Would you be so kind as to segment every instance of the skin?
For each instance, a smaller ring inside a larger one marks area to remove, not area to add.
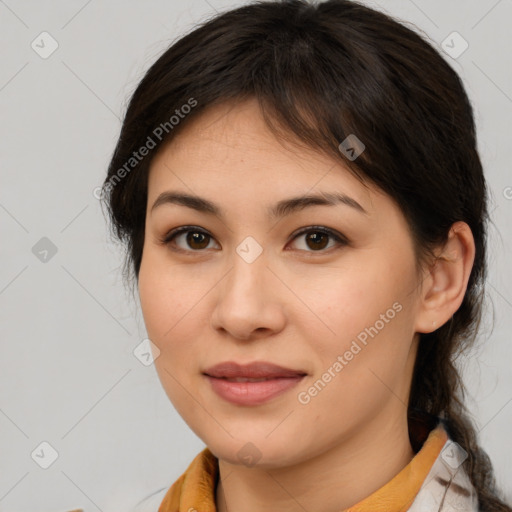
[[[474,242],[468,225],[455,223],[446,246],[439,250],[437,264],[417,273],[412,241],[406,219],[391,198],[375,187],[365,187],[339,162],[308,148],[277,140],[268,129],[254,100],[232,107],[222,104],[204,112],[155,155],[149,173],[145,240],[139,276],[139,294],[148,336],[161,352],[154,362],[161,382],[176,410],[219,460],[220,480],[215,493],[218,511],[254,512],[263,510],[335,512],[353,505],[380,488],[408,464],[414,455],[408,439],[407,404],[419,332],[431,332],[450,319],[462,302],[474,257]],[[300,385],[258,406],[233,405],[216,395],[201,372],[216,363],[233,360],[242,363],[258,360],[308,372]],[[402,308],[307,404],[298,402],[298,393],[311,387],[366,328],[372,326],[397,302]],[[277,220],[267,217],[267,208],[282,199],[322,191],[343,192],[367,209],[367,216],[346,205],[312,206]],[[163,204],[151,210],[156,198],[164,191],[190,192],[216,203],[223,212],[223,219],[176,204]],[[343,246],[330,237],[322,237],[319,249],[306,234],[293,235],[298,229],[317,225],[331,229],[349,239]],[[182,233],[167,245],[160,242],[171,229],[189,224],[211,235],[195,242]],[[235,250],[248,235],[254,238],[264,250],[254,262],[248,264]],[[250,467],[237,454],[249,441],[256,447],[259,459]]]

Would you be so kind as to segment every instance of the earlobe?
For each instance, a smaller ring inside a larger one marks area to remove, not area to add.
[[[467,223],[460,221],[452,225],[446,244],[436,252],[436,257],[429,270],[428,275],[424,281],[416,320],[415,331],[422,333],[430,333],[440,327],[450,319],[460,306],[465,294],[475,255],[475,246],[472,233]]]

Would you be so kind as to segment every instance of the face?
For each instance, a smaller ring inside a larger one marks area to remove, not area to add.
[[[234,464],[242,464],[248,454],[263,467],[277,467],[305,461],[405,415],[416,347],[415,320],[417,313],[418,282],[412,241],[405,218],[392,200],[376,188],[363,186],[342,164],[312,150],[278,142],[268,130],[254,101],[232,108],[218,106],[201,115],[156,155],[150,167],[144,248],[139,277],[140,302],[149,338],[161,352],[154,362],[161,382],[176,410],[217,457]],[[292,370],[295,376],[273,378],[265,382],[238,382],[204,375],[212,366],[225,362],[247,363],[266,362]],[[329,205],[314,201],[293,202],[276,210],[275,206],[290,199],[323,194],[344,198]],[[205,210],[199,201],[172,200],[166,193],[194,195],[214,204]]]

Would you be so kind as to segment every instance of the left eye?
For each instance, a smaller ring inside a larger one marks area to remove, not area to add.
[[[210,242],[214,240],[212,236],[205,231],[191,226],[184,226],[170,231],[161,241],[162,244],[171,246],[176,251],[192,252],[187,249],[182,247],[176,247],[176,240],[185,235],[186,244],[196,252],[201,252],[202,249],[208,248]],[[318,252],[326,249],[330,237],[333,240],[340,246],[347,245],[348,241],[344,236],[328,228],[312,226],[295,233],[292,240],[297,239],[303,235],[307,235],[304,239],[306,246],[313,251],[306,250],[306,252]]]
[[[326,243],[330,237],[332,239],[340,246],[347,245],[348,242],[345,237],[329,229],[321,227],[309,227],[295,234],[292,240],[294,240],[304,235],[307,235],[304,240],[307,247],[315,249],[311,251],[306,252],[317,252],[326,248]]]

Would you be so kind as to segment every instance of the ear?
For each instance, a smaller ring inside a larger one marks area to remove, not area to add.
[[[475,248],[474,239],[470,228],[467,223],[460,221],[453,224],[450,230],[447,242],[441,249],[436,252],[436,258],[429,268],[421,288],[414,332],[427,333],[434,331],[450,319],[460,306],[465,294],[475,255]]]

